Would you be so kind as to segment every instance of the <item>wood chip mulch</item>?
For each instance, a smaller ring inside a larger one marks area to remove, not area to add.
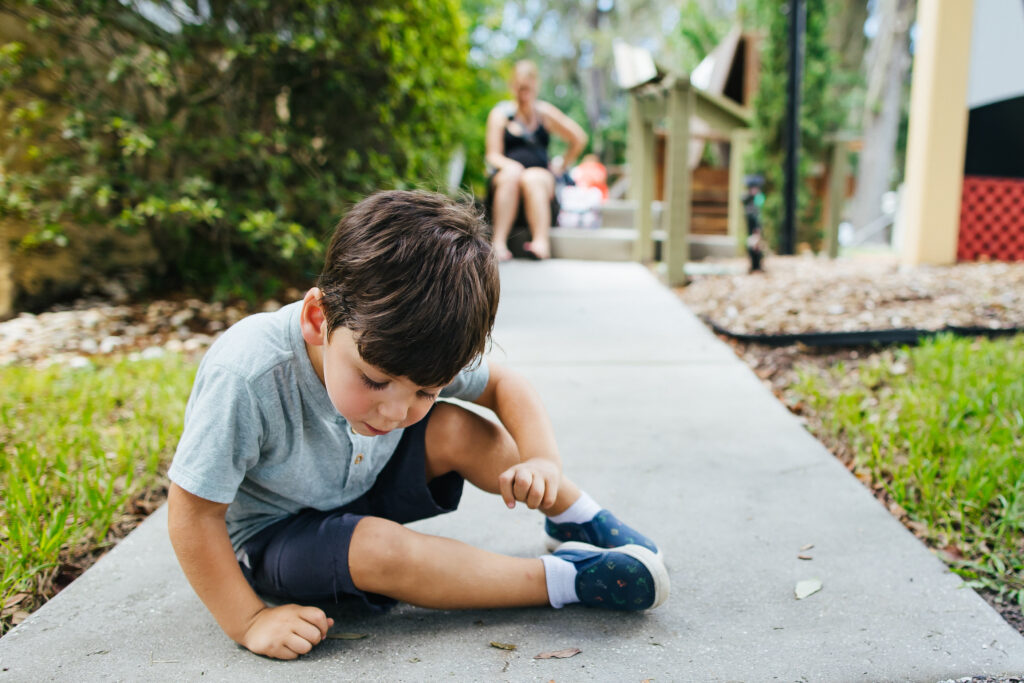
[[[702,264],[705,274],[691,276],[692,282],[678,293],[695,313],[709,318],[721,327],[738,334],[785,334],[809,332],[844,332],[912,328],[936,330],[949,326],[996,329],[1024,327],[1024,263],[967,263],[948,266],[902,268],[892,257],[876,256],[833,260],[811,257],[769,257],[763,273],[746,274],[746,261],[735,259]]]

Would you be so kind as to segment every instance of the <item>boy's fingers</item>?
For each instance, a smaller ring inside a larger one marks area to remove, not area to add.
[[[325,631],[315,624],[304,619],[296,623],[293,629],[293,633],[307,641],[312,645],[319,643],[326,635]]]
[[[531,488],[528,493],[527,506],[531,509],[537,509],[543,500],[545,489],[545,482],[543,478],[538,477]]]
[[[527,502],[527,496],[531,488],[533,481],[533,477],[531,473],[525,469],[521,469],[516,472],[514,488],[515,499],[520,501]]]
[[[290,633],[285,639],[284,646],[289,650],[299,655],[307,653],[312,649],[313,644],[303,637],[294,633]]]
[[[515,508],[515,500],[513,490],[513,478],[515,474],[513,470],[508,470],[499,476],[499,491],[507,507],[511,508]]]
[[[295,659],[300,655],[284,644],[282,644],[272,649],[274,650],[267,653],[268,655],[278,659],[289,660]]]
[[[326,637],[327,631],[334,621],[329,619],[321,609],[313,607],[304,607],[300,613],[300,617],[306,622],[310,624],[318,630],[320,634],[320,638],[316,642]]]
[[[558,488],[556,484],[548,484],[546,488],[542,502],[540,507],[542,510],[546,510],[552,507],[556,503]]]

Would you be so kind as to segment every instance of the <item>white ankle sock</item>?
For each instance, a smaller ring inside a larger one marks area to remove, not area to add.
[[[545,578],[549,601],[552,607],[560,608],[568,604],[579,602],[575,587],[575,581],[577,573],[574,564],[552,555],[545,555],[540,558],[545,568]]]
[[[561,514],[549,517],[554,524],[571,523],[582,524],[590,521],[601,509],[599,505],[585,492],[581,492],[580,498]]]

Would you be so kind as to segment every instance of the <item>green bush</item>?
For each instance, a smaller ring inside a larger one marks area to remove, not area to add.
[[[446,160],[458,142],[472,95],[465,20],[456,0],[341,3],[324,0],[259,0],[200,4],[153,0],[146,15],[117,0],[16,0],[0,8],[0,139],[7,152],[0,162],[0,217],[29,222],[34,228],[16,248],[60,248],[69,239],[63,225],[114,226],[127,232],[146,231],[162,256],[155,283],[165,287],[187,287],[224,296],[269,294],[289,280],[306,279],[317,271],[323,240],[347,204],[376,189],[420,185],[441,188]],[[205,16],[187,7],[208,7]]]

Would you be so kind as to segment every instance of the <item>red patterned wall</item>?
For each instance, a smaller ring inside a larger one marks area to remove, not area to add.
[[[968,175],[964,178],[957,257],[961,260],[1024,260],[1024,179],[977,176]]]

